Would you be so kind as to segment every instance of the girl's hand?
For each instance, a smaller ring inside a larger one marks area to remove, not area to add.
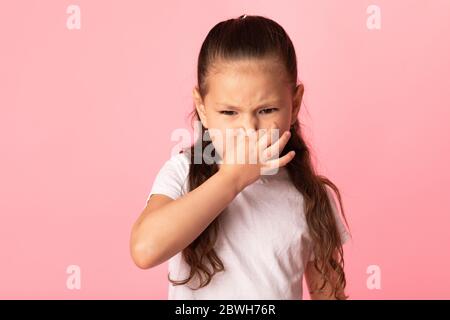
[[[219,164],[219,171],[227,175],[232,178],[231,180],[236,182],[237,186],[239,192],[249,185],[258,180],[261,175],[267,175],[276,174],[280,168],[284,166],[294,158],[295,152],[291,151],[279,159],[278,157],[291,136],[289,131],[284,132],[282,136],[275,141],[278,136],[280,130],[273,126],[270,128],[257,131],[254,130],[247,132],[242,128],[229,131],[231,134],[225,137],[224,149],[222,158]]]

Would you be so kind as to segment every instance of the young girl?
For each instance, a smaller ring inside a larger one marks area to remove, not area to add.
[[[311,162],[309,150],[301,134],[301,129],[297,118],[303,94],[303,85],[297,83],[296,54],[290,38],[279,24],[265,17],[244,15],[238,18],[220,22],[210,31],[203,43],[198,58],[198,82],[193,91],[195,119],[201,121],[201,133],[197,142],[169,158],[157,174],[144,211],[133,226],[130,243],[132,257],[137,266],[144,269],[151,268],[169,259],[169,299],[302,299],[302,280],[304,275],[312,299],[346,299],[343,251],[342,245],[350,237],[341,220],[331,189],[336,193],[344,220],[343,206],[338,188],[328,179],[316,173]],[[243,129],[249,130],[279,129],[280,139],[274,139],[271,134],[260,135],[256,143],[251,143],[248,134],[244,140],[234,138],[233,142],[242,141],[221,148],[216,140],[217,133],[225,135],[226,129]],[[223,161],[216,162],[196,161],[195,156],[198,146],[203,152],[210,143],[214,146],[212,154]],[[231,160],[230,154],[254,155],[258,150],[263,152],[256,163],[237,163]],[[275,174],[263,174],[264,170],[278,169]],[[205,133],[212,141],[204,139]],[[278,158],[270,157],[276,153]]]

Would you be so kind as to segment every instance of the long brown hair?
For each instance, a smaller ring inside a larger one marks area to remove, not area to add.
[[[291,137],[281,153],[280,157],[295,149],[295,157],[286,166],[290,179],[304,199],[304,208],[299,208],[299,214],[304,212],[311,238],[314,244],[313,250],[315,257],[314,266],[322,275],[324,280],[321,289],[325,287],[326,283],[332,283],[332,275],[334,271],[337,275],[337,280],[332,292],[337,299],[341,298],[338,291],[345,288],[346,284],[344,265],[343,250],[339,232],[329,199],[327,194],[326,185],[332,188],[337,195],[341,212],[347,225],[340,193],[337,187],[326,177],[316,174],[312,164],[309,149],[302,137],[301,128],[297,120],[290,128]],[[295,89],[297,82],[297,62],[294,47],[289,37],[283,28],[276,22],[265,17],[248,15],[220,22],[211,29],[203,43],[198,57],[197,74],[197,84],[201,97],[204,98],[208,90],[206,80],[209,69],[217,59],[261,58],[268,57],[277,57],[286,70],[290,82]],[[168,274],[169,281],[175,285],[187,284],[196,274],[201,281],[199,286],[196,290],[209,284],[215,273],[225,270],[224,265],[214,249],[214,245],[217,239],[220,213],[217,218],[188,246],[182,252],[183,258],[190,267],[190,273],[187,279],[181,280],[172,280]],[[201,133],[198,140],[187,150],[190,155],[189,182],[189,189],[194,190],[218,171],[217,163],[208,164],[203,161],[199,164],[194,161],[194,148],[201,146],[202,151],[210,142],[203,140],[205,129],[201,124]],[[192,113],[192,120],[199,120],[199,116],[194,105]],[[339,252],[336,257],[333,252]]]

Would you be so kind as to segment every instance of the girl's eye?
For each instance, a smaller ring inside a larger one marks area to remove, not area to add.
[[[235,111],[223,110],[225,111],[220,111],[221,114],[228,115],[232,115],[234,114],[230,114],[228,113],[232,113]]]
[[[276,108],[266,108],[268,109],[264,109],[261,111],[265,114],[268,114],[273,112],[276,111]],[[271,111],[269,112],[266,111]],[[264,111],[266,112],[263,112]]]
[[[261,112],[264,114],[268,114],[272,113],[278,109],[275,108],[267,108],[260,111]],[[222,114],[231,116],[235,114],[232,113],[236,111],[224,110],[219,112]]]

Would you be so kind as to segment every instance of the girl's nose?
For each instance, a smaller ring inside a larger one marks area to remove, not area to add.
[[[256,117],[248,116],[249,117],[245,118],[241,126],[243,128],[247,130],[255,130],[255,132],[258,128],[258,120]]]

